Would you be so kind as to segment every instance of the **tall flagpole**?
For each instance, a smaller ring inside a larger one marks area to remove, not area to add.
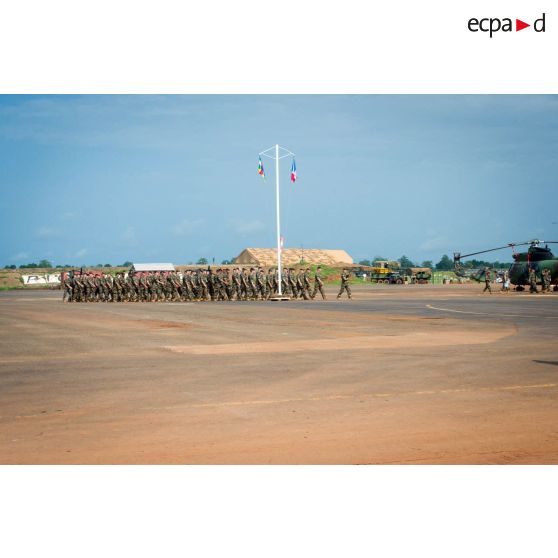
[[[278,277],[278,292],[279,296],[282,296],[282,274],[281,257],[280,214],[280,192],[279,165],[279,146],[277,143],[275,147],[276,163],[276,218],[277,240],[277,255]]]
[[[278,281],[278,296],[282,298],[282,271],[281,250],[282,252],[281,244],[280,221],[280,190],[279,163],[280,159],[290,156],[294,157],[295,154],[277,144],[275,146],[264,151],[259,154],[261,156],[265,156],[275,160],[276,182],[276,222],[277,244],[277,259]],[[275,151],[274,156],[267,154],[271,151]],[[285,154],[281,155],[279,154],[281,149]]]

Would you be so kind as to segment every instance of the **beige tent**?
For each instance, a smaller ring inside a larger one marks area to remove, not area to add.
[[[343,250],[331,250],[292,248],[286,248],[281,251],[283,265],[290,266],[298,265],[303,261],[309,264],[317,264],[335,266],[353,264],[353,260],[349,254]],[[264,248],[245,248],[234,260],[233,264],[244,265],[256,265],[266,267],[275,266],[277,263],[277,250]]]

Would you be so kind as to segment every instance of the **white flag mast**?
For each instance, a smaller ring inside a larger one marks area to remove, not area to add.
[[[282,276],[281,253],[282,248],[281,245],[280,220],[280,190],[279,167],[279,160],[288,157],[293,157],[296,155],[282,146],[276,145],[265,150],[259,153],[260,156],[264,156],[269,158],[275,160],[276,182],[276,211],[277,245],[277,258],[278,280],[278,293],[279,297],[282,297]]]

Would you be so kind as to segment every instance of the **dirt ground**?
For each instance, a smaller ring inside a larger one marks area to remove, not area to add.
[[[62,304],[60,291],[0,292],[0,463],[192,463],[296,463],[558,463],[558,293],[532,296],[525,293],[481,295],[479,285],[401,286],[356,286],[353,300],[334,300],[334,288],[328,289],[329,301],[265,302]]]

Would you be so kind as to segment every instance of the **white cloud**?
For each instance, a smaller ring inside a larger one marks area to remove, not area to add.
[[[61,231],[58,229],[50,227],[42,227],[38,229],[37,228],[36,233],[35,233],[37,237],[42,238],[53,238],[61,236]]]
[[[60,215],[60,219],[65,220],[74,220],[78,215],[77,213],[73,212],[65,212]]]
[[[120,246],[127,247],[133,247],[137,245],[137,237],[135,227],[129,225],[120,235],[119,242]]]
[[[447,237],[443,236],[438,236],[429,239],[422,243],[419,247],[419,251],[430,252],[440,250],[446,250],[450,244],[450,242]]]
[[[173,227],[173,231],[175,235],[181,236],[188,235],[196,231],[199,227],[205,223],[204,219],[198,218],[200,219],[184,219]]]
[[[11,261],[20,261],[29,259],[29,253],[27,252],[20,252],[10,258]]]
[[[230,226],[234,232],[240,235],[245,235],[263,230],[265,229],[265,225],[262,221],[258,220],[253,220],[249,221],[243,220],[235,220],[230,222]]]
[[[87,249],[83,248],[79,249],[74,255],[75,258],[79,258],[84,257],[87,253]]]

